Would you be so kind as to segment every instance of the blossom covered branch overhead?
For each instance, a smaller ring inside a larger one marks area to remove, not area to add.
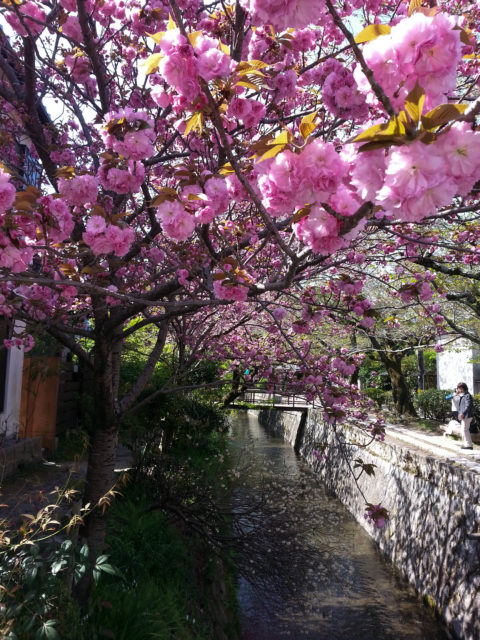
[[[0,64],[1,133],[0,204],[0,311],[6,315],[44,323],[71,344],[79,327],[115,328],[140,314],[149,314],[156,322],[229,304],[270,303],[273,297],[323,273],[336,280],[334,267],[361,253],[361,243],[375,234],[391,252],[392,235],[402,227],[413,245],[412,223],[427,229],[448,210],[477,211],[476,184],[480,177],[480,146],[474,120],[478,109],[477,6],[469,3],[392,3],[376,0],[340,4],[326,0],[242,0],[236,3],[188,1],[29,1],[0,4],[3,24]],[[360,278],[354,286],[358,300],[351,302],[365,328],[373,323]]]

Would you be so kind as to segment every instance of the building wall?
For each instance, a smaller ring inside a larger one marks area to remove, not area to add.
[[[456,340],[455,342],[445,345],[445,350],[441,353],[437,353],[437,374],[438,388],[448,390],[454,390],[459,382],[465,382],[471,392],[476,393],[480,392],[480,367],[472,362],[478,354],[478,351],[473,349],[471,344],[464,340]]]
[[[6,379],[4,411],[0,413],[0,436],[4,433],[6,427],[6,438],[12,438],[17,436],[19,423],[22,383],[23,357],[24,359],[23,349],[12,348],[8,353]]]

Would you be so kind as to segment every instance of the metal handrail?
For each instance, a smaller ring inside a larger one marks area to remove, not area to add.
[[[285,388],[286,387],[269,389],[263,388],[252,387],[245,390],[245,391],[238,399],[242,401],[254,404],[259,404],[257,396],[267,396],[266,400],[274,406],[285,405],[294,407],[300,405],[304,406],[313,404],[306,400],[305,396],[299,395],[295,392],[290,391]]]

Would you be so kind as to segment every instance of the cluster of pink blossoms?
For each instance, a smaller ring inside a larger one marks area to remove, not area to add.
[[[345,246],[347,241],[339,235],[341,221],[329,213],[321,204],[326,203],[343,216],[351,216],[358,208],[360,204],[355,193],[350,191],[343,185],[343,181],[348,172],[348,165],[336,151],[332,144],[315,140],[306,146],[299,155],[289,150],[285,150],[270,161],[266,161],[256,164],[256,170],[258,174],[258,189],[265,207],[270,214],[275,217],[291,212],[308,204],[311,208],[310,213],[293,226],[298,238],[316,253],[329,254]],[[356,231],[352,230],[350,236],[354,237]]]
[[[4,339],[3,343],[6,349],[10,349],[14,348],[14,347],[21,350],[22,346],[25,353],[31,351],[34,345],[34,339],[30,334],[26,334],[23,338],[15,337],[11,339]]]
[[[33,250],[25,245],[25,241],[21,237],[17,238],[15,243],[12,242],[12,231],[8,234],[0,230],[0,267],[5,267],[11,269],[13,273],[20,273],[28,269],[33,256]]]
[[[322,91],[322,97],[325,104],[333,115],[341,118],[348,119],[361,120],[366,118],[368,114],[368,108],[365,95],[360,91],[354,78],[353,73],[348,70],[335,58],[330,58],[320,69],[325,78]]]
[[[217,299],[224,299],[238,302],[242,302],[246,300],[248,296],[248,286],[238,285],[222,280],[216,280],[213,286],[215,295]]]
[[[183,241],[191,237],[196,225],[211,223],[217,216],[225,212],[229,205],[229,195],[227,182],[223,179],[207,175],[203,189],[198,185],[189,185],[184,188],[179,195],[179,199],[171,200],[166,200],[157,207],[157,217],[166,236],[175,241]]]
[[[195,228],[195,220],[192,214],[188,212],[180,201],[176,200],[166,200],[157,207],[157,216],[162,226],[162,228],[166,236],[175,241],[181,241],[185,240],[191,236]]]
[[[153,155],[155,138],[156,139],[153,119],[144,111],[137,111],[128,107],[127,108],[111,113],[107,117],[107,125],[101,132],[106,147],[111,149],[128,160],[139,161],[143,160]]]
[[[107,225],[106,221],[102,216],[93,215],[86,224],[86,230],[83,234],[82,239],[90,248],[96,254],[108,254],[112,252],[118,256],[122,256],[126,254],[134,238],[134,232],[132,228],[128,227],[122,228],[114,224]]]
[[[203,78],[207,82],[216,78],[226,77],[233,69],[233,64],[230,56],[221,49],[218,40],[203,35],[197,38],[193,47],[187,39],[180,33],[179,29],[173,29],[166,32],[159,43],[159,47],[163,55],[159,65],[159,73],[166,83],[189,101],[193,101],[200,91],[198,77]]]
[[[235,97],[230,101],[227,112],[228,116],[240,121],[248,128],[256,126],[264,116],[266,111],[265,106],[260,101],[239,97]]]
[[[289,28],[295,28],[300,29],[306,27],[311,24],[317,23],[321,18],[325,11],[325,0],[241,0],[241,4],[251,15],[253,24],[261,26],[268,24],[273,25],[278,32]]]
[[[65,64],[76,83],[86,85],[91,95],[96,95],[96,83],[95,78],[91,75],[92,71],[91,65],[89,60],[86,56],[72,55],[67,55],[65,58]]]
[[[41,215],[40,223],[44,229],[48,237],[49,242],[58,243],[68,238],[73,230],[74,226],[73,218],[69,208],[61,198],[49,196],[43,196],[39,202],[39,212]]]
[[[296,154],[289,150],[284,151],[276,156],[272,161],[265,161],[257,164],[256,169],[259,174],[258,185],[263,204],[273,217],[292,212],[295,208],[302,207],[308,204],[328,202],[330,197],[338,190],[347,172],[346,165],[331,143],[315,140],[304,148],[300,154]]]
[[[407,95],[414,87],[417,81],[426,93],[425,107],[429,109],[444,101],[446,94],[456,88],[456,69],[462,57],[460,31],[456,29],[457,19],[440,12],[433,16],[427,16],[419,11],[402,20],[392,28],[390,33],[379,37],[364,46],[363,53],[366,63],[373,72],[377,81],[390,99],[395,108],[402,108]],[[354,74],[360,88],[372,98],[370,84],[358,65]]]
[[[127,160],[121,158],[115,159],[109,159],[103,158],[99,170],[99,176],[101,183],[106,190],[110,190],[120,194],[124,194],[138,191],[145,178],[145,168],[143,163],[131,160]]]
[[[419,141],[391,150],[387,156],[383,150],[363,152],[358,155],[352,174],[352,183],[357,189],[360,197],[371,200],[385,210],[390,216],[403,221],[417,222],[436,212],[439,207],[449,205],[455,195],[467,195],[480,177],[480,133],[473,131],[468,123],[460,122],[453,125],[432,144],[426,145]]]
[[[14,186],[10,181],[10,175],[4,171],[0,167],[0,215],[3,215],[12,205],[15,199],[16,194],[16,190]]]
[[[374,527],[380,529],[385,528],[388,517],[388,513],[386,509],[379,504],[375,504],[377,505],[367,503],[365,512],[364,517],[369,523],[373,523]]]
[[[69,179],[63,179],[59,180],[59,192],[63,197],[66,203],[71,206],[79,206],[96,203],[98,194],[98,189],[99,183],[98,178],[89,174],[82,174]]]
[[[28,1],[18,7],[18,11],[21,16],[21,18],[13,12],[7,12],[5,16],[6,20],[15,32],[22,37],[26,37],[30,35],[34,36],[39,35],[45,26],[46,14],[44,10],[39,6],[37,2]]]
[[[31,249],[25,245],[25,241],[24,234],[16,229],[7,218],[6,214],[13,204],[16,196],[16,190],[14,186],[10,181],[10,176],[0,168],[0,267],[10,268],[15,273],[19,273],[27,269],[31,261],[33,253]]]

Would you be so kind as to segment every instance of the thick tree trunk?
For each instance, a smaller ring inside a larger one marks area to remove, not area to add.
[[[394,352],[395,345],[387,341],[387,348],[382,344],[373,336],[369,336],[373,347],[377,350],[378,355],[385,367],[389,376],[392,388],[392,393],[394,405],[396,410],[399,415],[409,415],[415,418],[417,415],[406,380],[401,367],[404,352]]]
[[[81,533],[81,539],[89,545],[89,562],[86,572],[75,588],[75,595],[82,604],[86,603],[93,580],[93,570],[96,559],[104,547],[107,523],[107,515],[110,490],[113,488],[115,480],[114,473],[116,458],[118,431],[117,425],[105,423],[100,425],[97,421],[91,440],[83,504],[87,511]]]
[[[225,408],[235,401],[246,390],[247,386],[246,384],[240,385],[240,374],[238,369],[233,371],[231,389],[226,393],[222,399],[222,403]]]
[[[388,371],[392,387],[392,393],[393,399],[397,413],[401,415],[405,415],[416,416],[417,414],[412,401],[410,391],[406,383],[405,378],[401,369],[401,361],[389,360],[387,364],[386,360],[384,363]]]
[[[103,549],[106,533],[108,500],[112,497],[109,493],[114,485],[114,474],[119,426],[119,420],[116,409],[116,396],[114,386],[119,374],[120,361],[114,335],[103,335],[100,330],[97,335],[94,350],[93,391],[93,430],[91,437],[85,487],[83,499],[83,504],[86,509],[83,526],[80,533],[82,540],[89,545],[89,565],[84,575],[75,588],[75,595],[82,604],[86,603],[93,580],[93,570],[96,559]]]

